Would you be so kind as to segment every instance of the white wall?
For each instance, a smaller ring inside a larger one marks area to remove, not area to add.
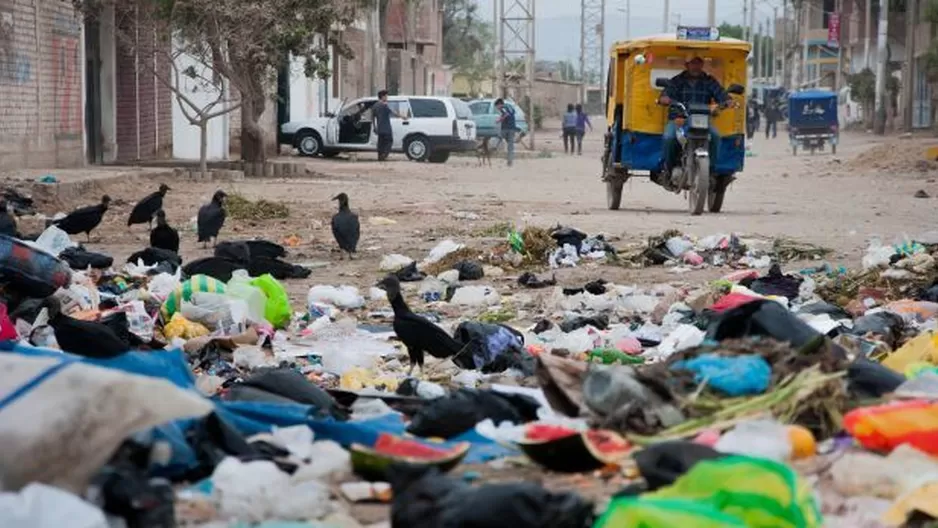
[[[290,121],[296,121],[317,118],[327,109],[331,112],[335,111],[341,103],[341,98],[337,98],[332,91],[332,79],[323,80],[319,79],[311,79],[306,76],[304,71],[305,59],[301,57],[292,57],[290,71]]]
[[[179,106],[179,102],[173,93],[173,157],[177,159],[200,160],[200,128],[189,123]],[[228,158],[230,113],[214,118],[208,122],[207,133],[208,139],[207,160],[223,160]],[[216,100],[219,93],[216,88],[182,75],[180,85],[184,94],[196,105],[202,108]],[[176,59],[176,71],[183,71],[191,66],[206,77],[211,77],[211,71],[188,54],[179,54]],[[222,105],[217,105],[212,112],[222,109]],[[195,114],[190,110],[190,114]]]

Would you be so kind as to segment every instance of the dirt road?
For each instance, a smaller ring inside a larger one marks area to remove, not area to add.
[[[170,222],[182,231],[184,258],[191,259],[209,254],[197,246],[191,223],[199,206],[219,187],[252,199],[264,198],[286,203],[292,211],[288,219],[256,222],[228,221],[220,239],[260,235],[276,241],[294,233],[303,241],[293,252],[295,262],[329,262],[328,266],[316,269],[309,281],[292,281],[290,292],[300,299],[312,283],[349,283],[361,286],[373,284],[381,256],[395,251],[419,259],[434,245],[444,238],[475,244],[495,243],[502,235],[486,238],[479,235],[494,225],[509,222],[519,226],[565,224],[591,233],[604,232],[632,242],[672,227],[698,236],[731,232],[767,236],[785,236],[830,247],[837,252],[833,260],[856,266],[870,236],[896,237],[933,229],[935,200],[913,197],[918,189],[938,197],[937,171],[927,171],[915,161],[928,141],[891,139],[881,146],[867,135],[847,135],[836,157],[827,153],[792,157],[785,137],[769,140],[757,138],[746,168],[729,191],[723,213],[688,217],[684,196],[669,194],[642,177],[627,182],[621,211],[608,211],[605,206],[604,186],[599,179],[601,134],[587,135],[583,156],[565,156],[558,133],[541,132],[536,148],[551,153],[518,161],[511,169],[495,159],[492,167],[479,167],[476,158],[454,157],[445,165],[411,163],[399,155],[380,165],[367,155],[358,159],[308,160],[311,177],[282,180],[249,180],[233,183],[167,182],[174,187],[164,202]],[[141,225],[128,233],[125,220],[134,202],[157,187],[157,183],[105,184],[74,200],[73,206],[94,202],[105,192],[117,200],[89,247],[122,258],[146,245],[147,235]],[[360,259],[353,263],[339,263],[328,224],[336,203],[329,199],[339,192],[347,192],[364,225]],[[643,270],[605,270],[608,279],[641,282],[653,279]],[[568,271],[558,279],[579,277],[584,271]],[[376,222],[375,217],[390,219],[394,223]]]

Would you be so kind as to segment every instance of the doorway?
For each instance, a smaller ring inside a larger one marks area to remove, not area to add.
[[[88,17],[85,21],[84,43],[85,57],[85,84],[86,90],[85,107],[86,159],[88,164],[103,164],[103,144],[101,98],[101,74],[102,66],[100,36],[100,23],[95,19]]]

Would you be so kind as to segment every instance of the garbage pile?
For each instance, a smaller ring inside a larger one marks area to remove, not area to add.
[[[287,266],[285,249],[264,240],[224,244],[198,266],[146,250],[122,265],[80,247],[52,226],[33,243],[0,236],[4,302],[0,307],[0,357],[6,372],[0,399],[0,483],[0,525],[105,527],[119,518],[128,526],[276,526],[362,526],[355,513],[359,503],[387,504],[390,526],[618,527],[623,526],[900,526],[912,519],[938,518],[930,496],[938,477],[938,334],[938,300],[932,299],[935,247],[926,240],[872,249],[864,263],[873,286],[844,287],[852,272],[824,265],[790,273],[776,260],[764,269],[735,270],[717,282],[697,286],[621,285],[599,278],[580,285],[558,285],[555,277],[527,271],[514,277],[488,257],[453,241],[442,242],[420,261],[404,255],[386,255],[367,292],[352,285],[313,284],[302,307],[292,305],[282,282],[303,274],[255,273]],[[606,242],[569,230],[554,230],[540,256],[616,253]],[[581,474],[572,489],[512,476],[519,466],[551,480]],[[741,245],[729,238],[725,249],[736,256]],[[673,236],[662,242],[674,254],[680,251]]]

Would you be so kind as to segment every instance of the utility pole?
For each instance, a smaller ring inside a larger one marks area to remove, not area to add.
[[[587,100],[588,83],[594,79],[598,79],[601,92],[604,88],[603,77],[606,61],[605,35],[604,31],[605,21],[605,0],[581,0],[581,61],[580,66],[583,95],[582,102],[586,104]]]
[[[750,41],[751,28],[748,24],[748,16],[747,16],[749,4],[748,0],[743,0],[742,7],[742,26],[743,30],[742,37],[743,40]]]
[[[805,86],[809,83],[809,70],[808,66],[809,48],[809,40],[808,40],[810,24],[810,18],[808,6],[806,3],[802,2],[801,7],[801,16],[802,56],[801,81],[796,88],[799,88]]]
[[[889,0],[880,0],[880,11],[877,40],[877,56],[875,98],[874,134],[881,135],[885,135],[886,115],[886,78],[887,74],[886,55],[886,50],[888,30],[888,12]]]
[[[663,33],[668,33],[669,29],[670,13],[670,0],[664,0],[663,28],[662,29]]]
[[[779,60],[779,55],[782,50],[780,47],[780,43],[784,42],[784,38],[782,37],[784,30],[784,22],[783,25],[783,31],[781,35],[778,26],[779,19],[778,14],[778,7],[774,7],[773,12],[774,17],[773,26],[774,30],[772,34],[773,38],[773,47],[772,66],[774,82],[777,86],[782,85],[779,66],[784,63]]]
[[[871,52],[871,46],[872,30],[873,26],[872,21],[872,0],[865,0],[864,39],[864,60],[865,68],[872,69]]]
[[[758,32],[755,34],[754,39],[758,47],[756,49],[755,66],[754,64],[755,72],[754,78],[759,79],[765,76],[763,58],[764,46],[763,27],[761,22],[758,23]]]
[[[767,16],[765,19],[765,32],[762,36],[762,53],[765,57],[762,61],[762,77],[767,85],[769,82],[769,72],[774,70],[769,67],[771,66],[772,50],[769,46],[769,29],[772,21]]]
[[[787,89],[790,85],[790,78],[788,74],[788,59],[789,37],[788,0],[783,0],[783,16],[782,14],[783,29],[781,35],[781,78],[780,82],[781,86]]]
[[[534,8],[535,0],[498,0],[499,13],[497,27],[499,41],[497,62],[499,70],[498,86],[501,98],[511,96],[510,87],[515,89],[514,100],[521,105],[529,120],[529,148],[533,149],[535,139],[533,91],[535,78],[535,13]]]
[[[902,86],[903,95],[903,122],[905,131],[911,133],[913,129],[914,109],[914,96],[915,56],[915,28],[917,23],[918,3],[916,0],[906,0],[906,30],[905,53],[905,61]]]
[[[716,0],[708,0],[708,26],[712,27],[716,27]]]
[[[829,24],[836,16],[837,30],[837,38],[836,42],[837,48],[837,61],[835,75],[835,82],[834,86],[835,92],[839,94],[842,87],[843,67],[843,41],[841,37],[843,30],[843,20],[842,16],[843,0],[836,0],[835,9],[835,13],[830,13]]]
[[[755,31],[755,0],[749,0],[750,4],[749,13],[749,26],[750,30],[749,39],[750,44],[755,45],[754,33]]]

